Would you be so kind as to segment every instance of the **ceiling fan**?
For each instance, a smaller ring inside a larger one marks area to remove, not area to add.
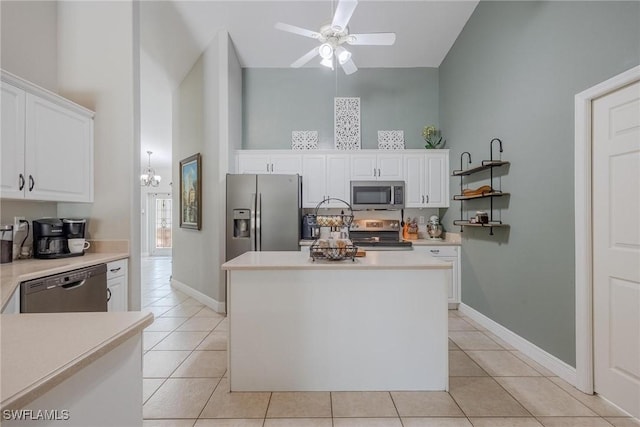
[[[318,40],[321,44],[311,50],[290,65],[294,68],[299,68],[314,58],[319,55],[322,59],[320,63],[325,66],[334,69],[334,57],[347,75],[354,73],[357,68],[351,57],[351,53],[342,44],[357,45],[394,45],[396,37],[396,33],[379,33],[349,34],[348,23],[358,3],[358,0],[339,0],[332,22],[322,26],[318,32],[285,23],[277,23],[274,28]]]

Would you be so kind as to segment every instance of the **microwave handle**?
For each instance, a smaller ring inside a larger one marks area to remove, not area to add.
[[[393,186],[391,186],[391,197],[390,204],[393,205],[395,204],[395,187]]]

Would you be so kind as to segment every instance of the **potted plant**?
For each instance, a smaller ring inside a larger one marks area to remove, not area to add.
[[[430,125],[423,128],[422,135],[426,143],[425,148],[428,149],[433,149],[444,148],[446,142],[441,135],[440,131],[436,129],[434,125]]]

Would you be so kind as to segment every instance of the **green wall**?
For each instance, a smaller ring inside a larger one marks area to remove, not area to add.
[[[333,137],[334,118],[333,109],[333,97],[361,97],[361,148],[377,149],[377,130],[404,130],[406,148],[422,148],[424,144],[421,135],[422,127],[428,124],[439,125],[438,69],[430,68],[360,69],[354,74],[347,76],[340,70],[336,72],[322,67],[294,69],[243,68],[243,149],[287,149],[291,147],[291,130],[318,130],[320,148],[334,148]]]
[[[502,138],[504,145],[503,159],[513,162],[501,175],[503,191],[511,192],[510,198],[496,199],[503,219],[511,228],[497,230],[494,236],[488,236],[488,230],[466,228],[463,234],[462,301],[473,308],[569,364],[575,366],[574,186],[574,95],[602,81],[640,64],[640,2],[489,2],[481,1],[440,68],[440,109],[441,127],[449,142],[452,166],[458,169],[460,153],[471,151],[474,167],[489,156],[489,141],[494,137]],[[458,231],[451,223],[460,216],[459,203],[453,201],[444,218],[445,228]],[[465,203],[473,211],[489,207],[485,200]],[[475,187],[485,183],[481,174],[470,186]],[[452,193],[456,193],[460,181],[451,179]]]

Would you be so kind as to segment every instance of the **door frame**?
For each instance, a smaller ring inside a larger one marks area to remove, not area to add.
[[[575,97],[574,192],[575,226],[575,259],[576,329],[576,388],[591,395],[594,391],[594,369],[593,344],[594,333],[593,322],[593,273],[592,206],[592,101],[597,98],[640,80],[640,66],[637,66],[579,93]]]
[[[147,194],[147,213],[148,211],[147,220],[147,234],[148,256],[172,256],[172,248],[166,251],[170,253],[167,255],[154,255],[155,240],[155,236],[156,208],[154,201],[160,196],[164,199],[172,199],[172,194],[169,192],[151,192]],[[172,212],[173,215],[173,209]]]

